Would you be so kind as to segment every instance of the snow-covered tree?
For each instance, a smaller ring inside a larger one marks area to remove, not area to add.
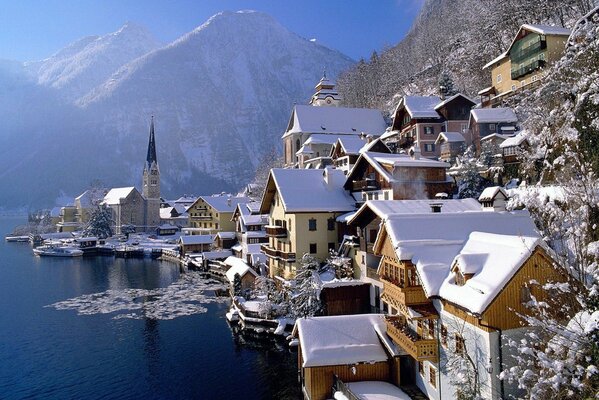
[[[469,146],[462,155],[458,156],[457,159],[456,166],[452,169],[452,173],[456,177],[458,188],[458,198],[478,198],[484,189],[487,183],[480,174],[481,168],[473,146]]]
[[[296,318],[309,317],[317,315],[322,311],[322,304],[319,297],[320,292],[319,280],[316,275],[320,272],[320,264],[312,255],[305,254],[300,261],[295,278],[295,289],[293,294],[290,299],[292,316]]]
[[[113,235],[112,226],[113,224],[111,212],[110,208],[101,205],[97,205],[95,209],[92,210],[90,215],[89,220],[85,227],[83,231],[83,236],[94,236],[103,239],[109,237]]]
[[[597,109],[599,102],[599,8],[595,10],[578,22],[569,40],[565,55],[544,78],[544,83],[538,90],[522,100],[518,111],[526,124],[525,128],[532,133],[530,150],[523,158],[523,170],[529,181],[536,182],[536,186],[524,191],[512,202],[514,206],[525,206],[531,211],[539,228],[554,250],[553,255],[557,260],[557,267],[563,267],[573,280],[566,284],[541,284],[530,282],[531,288],[549,292],[548,300],[540,302],[533,295],[528,305],[531,311],[522,317],[531,329],[523,340],[509,343],[516,352],[515,366],[502,371],[501,378],[517,382],[520,388],[525,389],[529,398],[570,398],[577,399],[596,398],[599,388],[599,277],[597,268],[599,257],[599,166],[596,162],[596,141],[599,136],[599,117]],[[546,185],[551,185],[552,189],[547,191]]]
[[[234,276],[233,283],[233,290],[234,296],[242,296],[242,284],[241,277],[237,272]]]
[[[458,93],[458,91],[455,87],[452,77],[448,71],[444,71],[440,74],[438,82],[439,88],[439,93],[443,96],[441,97],[447,98],[452,96]]]
[[[344,257],[339,255],[333,250],[332,250],[328,259],[327,264],[333,268],[335,273],[335,277],[339,279],[352,279],[354,276],[354,272],[352,264],[352,259],[348,257]]]

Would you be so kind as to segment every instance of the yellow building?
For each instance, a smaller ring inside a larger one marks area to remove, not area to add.
[[[221,195],[204,196],[200,196],[191,206],[188,210],[189,218],[189,227],[194,229],[198,232],[214,234],[221,232],[235,232],[235,223],[231,218],[238,204],[250,203],[252,201],[247,197],[236,197],[229,194],[219,194]]]
[[[554,26],[526,24],[521,26],[508,49],[499,56],[484,66],[482,70],[490,70],[492,82],[490,87],[483,89],[479,93],[483,107],[492,107],[501,103],[503,99],[513,94],[517,91],[530,85],[538,83],[544,76],[547,69],[550,65],[562,57],[566,42],[570,34],[570,29]]]
[[[265,227],[269,242],[262,245],[262,250],[265,254],[271,276],[294,277],[297,263],[304,254],[309,254],[324,262],[329,256],[329,250],[337,247],[339,243],[338,227],[336,219],[339,215],[355,210],[355,200],[342,188],[346,178],[343,171],[327,168],[323,170],[301,169],[272,169],[270,173],[260,207],[260,214],[269,214],[269,224]]]

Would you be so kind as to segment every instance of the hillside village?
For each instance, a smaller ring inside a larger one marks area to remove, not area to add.
[[[510,46],[483,67],[489,76],[488,86],[480,89],[476,98],[460,93],[446,80],[435,96],[403,95],[389,119],[378,109],[346,108],[333,80],[324,73],[308,103],[292,106],[287,127],[281,127],[282,166],[270,169],[266,181],[250,184],[238,194],[185,195],[173,201],[162,198],[160,188],[160,134],[151,118],[146,160],[143,164],[141,192],[134,187],[90,188],[69,204],[38,217],[54,231],[41,237],[89,237],[112,244],[110,237],[118,237],[130,246],[160,244],[163,257],[219,276],[231,285],[232,306],[226,318],[261,332],[284,335],[297,348],[299,377],[305,399],[361,399],[376,394],[396,398],[472,398],[499,399],[524,396],[530,386],[508,376],[522,362],[513,343],[526,341],[535,317],[535,303],[559,302],[569,294],[559,290],[546,290],[547,285],[579,287],[551,240],[522,199],[538,195],[521,165],[536,140],[517,114],[521,92],[539,89],[576,39],[568,28],[526,23],[514,34]],[[560,200],[558,180],[540,190],[548,200]],[[572,372],[569,379],[597,380],[596,372]],[[573,29],[598,21],[597,8]],[[99,216],[110,222],[110,230],[95,230]],[[580,304],[563,315],[552,314],[556,320],[577,314]]]

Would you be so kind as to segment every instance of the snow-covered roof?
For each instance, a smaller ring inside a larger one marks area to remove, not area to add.
[[[356,395],[361,400],[409,400],[413,398],[398,387],[388,382],[382,381],[359,381],[357,382],[352,382],[346,383],[346,385],[352,393]],[[344,397],[339,398],[335,396],[335,399],[343,399]]]
[[[341,137],[337,140],[347,155],[348,154],[358,154],[360,151],[367,143],[364,139],[359,136],[353,136],[355,135],[350,136],[346,135]]]
[[[441,297],[453,303],[457,304],[478,315],[482,314],[507,283],[530,256],[532,252],[541,242],[540,237],[532,237],[512,235],[502,235],[480,232],[472,232],[458,256],[456,256],[452,264],[457,263],[456,267],[466,274],[474,274],[461,286],[456,284],[454,274],[447,275],[438,292]]]
[[[323,169],[272,169],[271,174],[286,212],[347,212],[355,209],[355,200],[344,190],[345,176],[343,171],[330,168]],[[262,209],[266,206],[263,199]]]
[[[457,132],[441,132],[438,137],[435,143],[438,143],[442,141],[458,143],[460,142],[464,142],[465,140],[462,134]]]
[[[178,227],[167,223],[168,224],[163,224],[158,227],[159,229],[164,230],[171,230],[173,229],[178,230]]]
[[[74,200],[79,201],[80,206],[83,208],[90,208],[95,204],[101,201],[105,195],[106,191],[105,189],[101,189],[89,189],[85,191]]]
[[[450,168],[449,164],[444,162],[422,157],[420,158],[413,158],[406,154],[394,154],[378,153],[368,152],[362,154],[365,156],[370,156],[379,163],[404,167],[425,167]]]
[[[482,141],[490,140],[496,138],[503,141],[513,136],[513,134],[503,134],[493,133],[493,134],[485,136],[480,139]]]
[[[190,205],[196,202],[198,197],[185,195],[174,201],[174,203],[179,204]]]
[[[364,212],[364,210],[368,209],[375,213],[378,217],[384,220],[393,215],[402,214],[423,214],[432,213],[432,205],[441,205],[441,213],[481,212],[481,205],[477,200],[470,198],[466,199],[433,199],[411,200],[370,200],[366,201],[348,222],[350,224]]]
[[[521,28],[540,34],[545,35],[551,35],[570,36],[571,30],[567,28],[556,26],[547,25],[539,24],[524,24]]]
[[[459,97],[461,97],[467,100],[473,104],[473,105],[477,103],[476,102],[467,96],[466,96],[461,93],[457,93],[453,95],[442,101],[435,106],[434,109],[437,110],[441,108],[455,99]]]
[[[392,215],[385,220],[384,226],[399,260],[410,260],[415,265],[427,297],[449,295],[448,300],[476,314],[480,314],[504,286],[506,281],[500,277],[513,276],[522,261],[540,242],[535,226],[528,212],[524,211],[506,212],[488,212],[481,211],[464,213],[442,213]],[[480,266],[480,271],[484,271],[485,284],[479,279],[473,281],[480,293],[474,301],[470,299],[472,287],[456,286],[450,273],[450,269],[456,257],[460,254],[486,254],[481,259],[494,261]],[[458,288],[467,288],[459,296],[454,294],[457,288],[443,289],[452,285]],[[492,278],[492,269],[497,269],[497,279]],[[375,246],[379,246],[380,235]],[[501,258],[505,255],[505,263]]]
[[[181,244],[185,245],[204,244],[211,244],[213,241],[213,236],[211,235],[182,235],[184,236],[180,236],[180,240]]]
[[[508,196],[504,189],[498,186],[495,186],[491,187],[485,188],[481,194],[478,199],[480,202],[493,200],[497,195],[498,194],[502,194],[506,200],[507,198],[508,200]]]
[[[510,108],[481,108],[471,110],[471,117],[478,123],[488,123],[511,122],[517,122],[518,119],[514,111]]]
[[[503,52],[497,57],[489,62],[483,66],[483,70],[488,68],[492,66],[496,63],[500,61],[508,56],[508,52]],[[493,87],[490,87],[486,89],[489,89]]]
[[[527,140],[527,135],[526,131],[521,131],[515,135],[505,140],[500,144],[500,148],[512,147],[519,146],[524,142]]]
[[[227,249],[226,250],[222,250],[203,252],[201,254],[198,258],[205,260],[224,259],[232,255],[232,254],[231,250]]]
[[[204,196],[200,196],[204,201],[214,209],[219,212],[233,212],[239,203],[240,204],[252,202],[250,198],[242,196],[237,196],[227,195],[219,194],[221,195]]]
[[[403,105],[412,118],[432,118],[437,119],[441,117],[434,108],[442,101],[438,96],[404,96],[398,107],[401,107],[403,103]]]
[[[132,191],[136,190],[135,187],[123,187],[121,188],[112,188],[104,197],[103,203],[111,205],[119,204],[121,199],[126,198]]]
[[[333,145],[339,139],[346,136],[352,138],[350,137],[355,137],[359,138],[359,135],[345,135],[323,134],[313,134],[304,142],[304,146],[308,145],[317,144]]]
[[[234,239],[236,234],[235,232],[218,232],[216,236],[220,238],[221,239]]]
[[[225,259],[224,263],[230,267],[225,274],[230,283],[233,283],[235,274],[239,274],[242,278],[247,272],[257,277],[257,273],[250,267],[241,259],[234,256],[230,256]]]
[[[283,137],[287,136],[294,133],[319,133],[342,134],[360,134],[361,132],[378,134],[384,132],[386,128],[386,124],[381,111],[375,109],[357,108],[331,107],[316,107],[308,105],[295,105],[288,128]]]
[[[344,365],[362,362],[383,362],[388,360],[385,346],[393,355],[397,354],[397,349],[386,334],[386,326],[383,314],[363,314],[361,315],[351,315],[305,318],[298,319],[294,331],[298,334],[301,345],[303,367],[311,367],[333,365]]]

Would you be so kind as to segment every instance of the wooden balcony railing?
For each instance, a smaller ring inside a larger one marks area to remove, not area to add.
[[[352,182],[352,191],[373,190],[380,190],[381,186],[380,187],[380,183],[373,179],[365,179],[361,180],[357,180]]]
[[[387,333],[393,341],[418,361],[430,360],[428,361],[438,362],[438,340],[431,338],[424,338],[412,329],[407,323],[403,316],[386,316]]]
[[[383,290],[383,295],[393,303],[398,303],[407,306],[414,304],[420,304],[427,303],[430,301],[426,296],[422,287],[420,286],[406,286],[402,287],[398,282],[391,281],[389,277],[381,276],[384,285]]]
[[[266,244],[261,244],[261,251],[269,257],[276,258],[288,262],[294,262],[296,259],[296,253],[288,252],[277,250],[273,248]]]
[[[283,238],[287,237],[287,229],[280,226],[270,225],[266,225],[265,227],[266,235],[269,237]]]

